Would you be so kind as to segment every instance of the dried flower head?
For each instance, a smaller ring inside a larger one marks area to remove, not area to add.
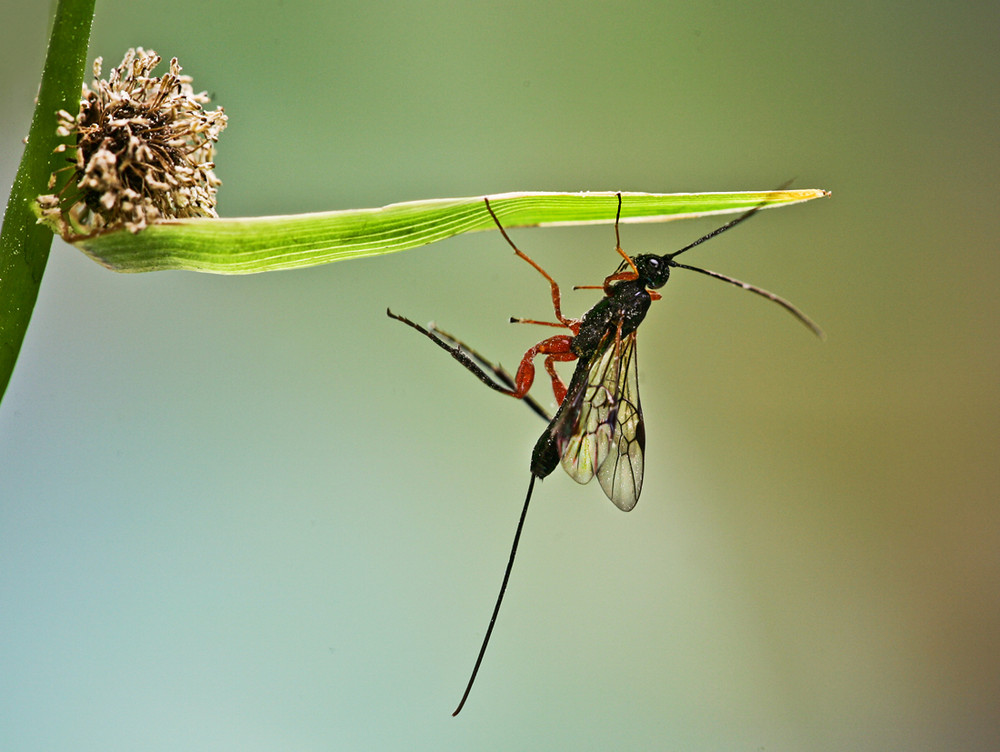
[[[189,76],[181,76],[177,58],[171,59],[168,72],[159,78],[150,75],[162,59],[154,52],[139,48],[128,50],[121,64],[110,72],[108,80],[100,80],[102,59],[94,62],[94,90],[84,84],[79,114],[59,111],[57,134],[63,137],[75,136],[75,144],[58,146],[57,151],[75,151],[70,166],[50,176],[49,187],[54,189],[64,171],[72,173],[57,193],[38,197],[41,219],[69,240],[124,226],[134,233],[159,218],[215,216],[216,187],[220,184],[213,171],[214,145],[227,120],[221,108],[210,112],[202,107],[210,101],[206,93],[194,93]]]

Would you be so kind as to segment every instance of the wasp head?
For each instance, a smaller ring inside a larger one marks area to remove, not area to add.
[[[665,285],[669,278],[670,264],[667,258],[650,254],[641,254],[632,258],[638,274],[638,278],[647,288],[657,289]]]

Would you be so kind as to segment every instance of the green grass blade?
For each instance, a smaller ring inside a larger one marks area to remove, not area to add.
[[[407,250],[467,232],[496,229],[481,196],[396,203],[380,208],[256,218],[174,220],[155,223],[136,235],[123,230],[76,241],[76,245],[100,264],[119,272],[139,272],[178,269],[225,274],[243,274],[312,266],[336,261]],[[807,189],[753,192],[688,194],[623,193],[621,222],[659,221],[744,211],[766,201],[771,206],[789,205],[828,195],[824,190]],[[617,205],[616,192],[595,193],[512,193],[490,196],[490,203],[504,227],[547,226],[613,222]]]

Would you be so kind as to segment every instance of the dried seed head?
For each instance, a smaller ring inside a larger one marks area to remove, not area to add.
[[[58,146],[57,151],[75,152],[68,167],[51,176],[50,189],[59,183],[58,173],[71,172],[58,193],[38,197],[41,219],[52,226],[66,239],[76,239],[123,226],[135,233],[159,218],[215,216],[216,188],[220,183],[213,171],[214,144],[228,121],[221,108],[211,112],[203,110],[210,97],[193,91],[190,77],[181,75],[177,58],[171,59],[168,72],[159,78],[149,75],[162,59],[154,52],[138,48],[128,50],[121,64],[110,72],[108,80],[101,80],[101,58],[94,62],[94,90],[84,84],[79,114],[59,111],[57,135],[75,138],[76,144]]]

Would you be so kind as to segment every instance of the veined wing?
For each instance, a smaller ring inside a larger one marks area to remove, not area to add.
[[[615,505],[624,511],[629,511],[635,506],[641,491],[644,467],[645,434],[638,388],[637,364],[635,344],[636,336],[634,332],[622,342],[617,410],[614,417],[615,427],[612,433],[612,446],[605,460],[599,467],[597,474],[602,488]]]
[[[614,504],[624,511],[632,510],[641,492],[645,438],[638,387],[634,332],[618,339],[613,329],[589,363],[585,382],[565,398],[574,402],[565,406],[560,420],[553,426],[563,467],[571,477],[581,483],[588,483],[596,473],[604,491]]]

